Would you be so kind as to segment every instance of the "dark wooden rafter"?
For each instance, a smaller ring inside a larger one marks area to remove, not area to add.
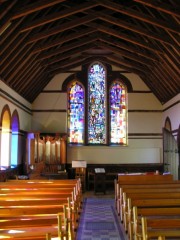
[[[36,57],[39,55],[35,56],[31,55],[33,54],[29,54],[24,60],[23,62],[23,59],[17,70],[13,72],[9,78],[14,87],[18,87],[18,86],[22,79],[25,79],[25,75],[31,68],[31,72],[32,71],[31,67],[35,64],[36,64]]]
[[[16,3],[18,1],[17,0],[13,1],[8,5],[4,7],[3,5],[1,9],[3,10],[0,10],[0,20],[1,18],[0,27],[0,35],[2,35],[10,25],[11,23],[12,14],[11,10]]]
[[[0,78],[21,95],[31,102],[35,99],[42,90],[55,75],[59,73],[71,73],[76,72],[77,67],[90,63],[95,60],[115,66],[125,71],[139,75],[144,82],[155,95],[161,103],[165,103],[180,92],[180,66],[179,62],[180,42],[179,32],[180,28],[179,3],[175,0],[169,0],[168,2],[161,0],[138,0],[128,1],[128,5],[125,1],[98,0],[77,2],[72,0],[45,0],[41,1],[25,0],[21,2],[21,0],[8,1],[0,1],[0,43],[1,47],[0,54]]]
[[[98,17],[91,16],[93,17],[86,16],[84,17],[79,19],[79,18],[74,21],[75,20],[71,21],[70,21],[66,23],[60,25],[62,26],[55,27],[49,30],[45,31],[42,32],[33,36],[29,39],[27,43],[32,43],[32,42],[40,40],[48,37],[52,35],[55,35],[61,32],[74,28],[78,26],[80,26],[88,22],[90,22],[97,18]]]
[[[70,15],[78,13],[89,9],[98,5],[98,4],[92,1],[89,3],[84,3],[80,5],[78,5],[73,8],[69,9],[59,12],[46,16],[43,18],[39,19],[34,22],[32,22],[26,26],[21,30],[22,32],[29,31],[29,30],[40,26],[48,23],[54,21],[70,16]]]
[[[28,87],[31,82],[31,85],[33,81],[37,81],[35,79],[35,77],[42,67],[41,67],[40,63],[35,63],[37,64],[33,64],[35,65],[31,67],[31,74],[26,73],[25,76],[26,81],[23,80],[25,79],[22,80],[18,86],[19,90],[18,88],[19,92],[23,93],[22,92],[26,91],[27,87],[27,85]],[[33,67],[33,71],[32,73],[32,69]]]
[[[171,65],[172,67],[173,65],[173,69],[177,69],[175,70],[179,72],[180,68],[179,57],[180,56],[175,54],[177,53],[175,52],[173,47],[171,48],[167,48],[166,44],[165,46],[164,44],[163,46],[166,51],[167,57],[168,55],[167,59],[168,58]]]
[[[119,22],[118,18],[113,17],[104,13],[99,12],[94,15],[96,15],[101,19],[106,22],[108,22],[114,25],[116,25],[123,28],[127,29],[133,32],[135,32],[142,35],[146,36],[150,38],[152,38],[158,41],[163,42],[167,44],[172,44],[172,40],[169,38],[168,40],[168,36],[165,36],[157,34],[151,31],[147,31],[146,29],[139,26],[134,26],[136,25],[131,24],[126,21],[120,20]]]
[[[47,61],[47,60],[43,62],[40,63],[44,66],[49,66],[60,61],[64,59],[71,58],[72,54],[74,55],[79,54],[79,49],[77,48],[75,48],[70,51],[70,52],[61,54],[50,59],[50,61]],[[93,42],[97,41],[95,39],[91,39],[90,41],[86,43],[86,46],[84,43],[84,46],[81,46],[81,56],[83,52],[83,51],[87,51],[87,50],[92,48],[94,47]]]
[[[72,41],[73,39],[77,39],[87,34],[89,32],[87,30],[80,32],[76,32],[74,33],[61,38],[62,39],[58,39],[51,42],[43,45],[34,49],[33,53],[36,53],[44,51],[55,46],[57,46],[61,44],[65,43],[69,41]],[[92,31],[91,29],[91,32],[94,32],[95,30]]]
[[[11,12],[12,7],[16,4],[18,0],[13,0],[15,1],[11,1],[10,4],[7,0],[4,4],[4,5],[1,6],[0,11],[0,19],[2,19],[10,10]]]
[[[99,24],[94,23],[90,23],[89,26],[98,29],[98,31],[108,34],[111,36],[114,36],[120,39],[122,39],[139,46],[147,49],[152,51],[153,52],[160,53],[160,51],[153,46],[148,46],[150,45],[145,42],[139,41],[138,39],[126,34],[121,33],[121,34],[116,30],[114,30],[103,25],[103,26]]]
[[[148,69],[144,66],[143,65],[143,69],[141,65],[135,62],[131,62],[121,58],[117,56],[112,55],[108,55],[107,58],[108,59],[115,61],[118,63],[119,63],[130,68],[133,68],[140,71],[141,72],[148,72]]]
[[[155,9],[159,11],[161,11],[171,15],[176,16],[178,17],[179,15],[180,9],[176,8],[175,8],[169,4],[168,5],[165,1],[162,5],[159,1],[159,3],[155,0],[148,1],[146,0],[134,0],[134,1],[142,4]]]
[[[47,74],[42,71],[39,71],[38,74],[38,82],[35,82],[33,85],[33,89],[35,89],[35,91],[33,93],[30,91],[27,92],[27,96],[31,99],[32,102],[34,99],[37,95],[38,94],[40,93],[43,88],[44,90],[44,87],[48,84],[51,79],[51,77]]]
[[[4,72],[2,73],[5,78],[9,80],[6,81],[9,83],[9,81],[11,78],[11,74],[13,74],[13,76],[16,71],[18,72],[20,72],[16,70],[21,66],[21,63],[24,63],[24,61],[27,57],[31,55],[31,53],[33,45],[30,46],[32,47],[27,48],[24,46],[21,48],[20,46],[19,48],[16,52],[16,54],[12,55],[12,59],[10,60],[14,60],[13,61],[6,65],[6,68]]]
[[[136,54],[138,56],[142,56],[140,57],[146,58],[153,61],[158,61],[158,60],[157,56],[156,56],[150,52],[147,52],[145,53],[141,51],[136,49],[132,44],[132,46],[123,44],[122,42],[118,42],[117,40],[110,38],[109,38],[105,35],[103,35],[98,39],[102,42],[109,43],[107,44],[112,44],[114,46],[118,47],[119,49],[123,49],[128,51],[129,52]]]
[[[94,39],[95,41],[99,38],[93,34],[96,30],[94,29],[90,29],[88,30],[76,33],[77,37],[76,36],[77,40],[79,38],[81,40],[76,41],[72,44],[70,43],[69,45],[68,41],[66,41],[66,45],[63,45],[61,48],[50,50],[47,52],[46,51],[42,52],[38,58],[38,60],[47,59],[50,57],[60,54],[64,52],[69,51],[75,48],[78,48],[82,46],[92,42]],[[70,38],[70,42],[72,39],[73,38]],[[86,36],[83,38],[84,34]],[[90,33],[90,37],[88,36]]]
[[[137,69],[133,67],[129,67],[125,64],[124,64],[119,61],[118,63],[117,60],[115,60],[111,58],[112,59],[108,58],[107,58],[105,62],[105,63],[110,64],[125,70],[131,73],[135,73],[135,74],[139,75],[143,74],[142,71],[140,71]]]
[[[31,87],[30,88],[26,88],[23,95],[28,96],[28,97],[31,101],[31,103],[34,98],[34,96],[35,96],[41,92],[41,89],[45,88],[44,87],[48,82],[46,76],[46,75],[43,68],[41,68],[37,73],[37,77],[35,82],[35,78],[32,78],[31,85]],[[44,84],[41,83],[44,82]],[[30,77],[31,79],[31,76]]]
[[[101,43],[100,46],[111,51],[115,54],[117,54],[121,56],[123,56],[129,59],[131,59],[136,62],[140,62],[139,63],[147,65],[152,66],[152,62],[142,57],[140,57],[135,54],[133,54],[129,52],[122,50],[107,44]]]
[[[16,41],[12,44],[13,45],[9,47],[8,51],[5,52],[3,57],[3,54],[2,56],[2,60],[1,64],[5,63],[4,64],[3,66],[2,64],[2,69],[1,69],[3,72],[5,67],[6,69],[7,64],[11,64],[10,63],[13,59],[13,57],[14,59],[16,54],[17,56],[17,52],[16,50],[19,46],[23,46],[21,44],[28,34],[27,32],[26,34],[17,36]]]
[[[29,6],[24,6],[24,7],[20,9],[15,12],[14,13],[12,18],[13,20],[19,18],[23,17],[30,14],[41,10],[52,6],[63,2],[66,0],[44,0],[42,1],[34,2],[34,3],[27,5]]]
[[[78,56],[70,59],[69,58],[49,68],[48,69],[49,72],[54,71],[54,70],[59,68],[60,65],[62,67],[60,68],[65,68],[75,63],[77,64],[78,62],[82,62],[83,60],[87,58],[88,57],[83,56],[85,57],[81,56],[81,57]]]
[[[101,6],[102,4],[103,6],[113,10],[129,16],[133,18],[135,18],[141,21],[147,22],[148,23],[173,32],[179,33],[180,29],[179,25],[175,24],[173,26],[159,19],[155,19],[142,13],[140,13],[134,10],[128,8],[122,5],[122,6],[118,4],[111,2],[107,0],[102,0],[104,1],[97,0],[97,2],[101,2]]]

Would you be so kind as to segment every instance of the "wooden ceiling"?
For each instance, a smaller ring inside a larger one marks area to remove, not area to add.
[[[104,63],[113,65],[119,67],[125,71],[138,74],[159,100],[163,104],[175,96],[180,92],[180,70],[179,66],[180,28],[180,0],[35,0],[0,0],[0,79],[30,102],[33,102],[38,95],[53,77],[55,75],[59,73],[69,72],[74,73],[73,68],[89,63],[93,60],[100,60]]]

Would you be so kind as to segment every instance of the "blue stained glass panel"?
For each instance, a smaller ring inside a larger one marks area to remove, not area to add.
[[[84,111],[84,102],[85,98],[84,94],[84,90],[81,84],[76,81],[74,81],[69,87],[69,91],[68,118],[68,125],[69,137],[68,139],[69,143],[83,144],[84,142],[84,126],[85,122]]]
[[[114,144],[119,144],[126,145],[127,143],[127,113],[126,94],[126,90],[124,86],[120,82],[116,82],[116,81],[112,83],[110,90],[110,122],[111,130],[110,128],[111,139],[111,143]]]
[[[106,73],[105,69],[103,65],[99,63],[95,63],[90,66],[88,73],[88,143],[91,144],[106,144],[106,114]]]

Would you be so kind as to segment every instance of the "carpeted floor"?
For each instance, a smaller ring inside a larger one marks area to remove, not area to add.
[[[114,205],[114,199],[112,198],[94,198],[90,197],[92,198],[84,198],[83,208],[77,233],[77,237],[76,240],[126,240],[125,235],[121,227]]]

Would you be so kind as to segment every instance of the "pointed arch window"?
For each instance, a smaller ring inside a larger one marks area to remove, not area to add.
[[[68,127],[69,143],[73,144],[76,143],[80,144],[84,144],[84,135],[85,117],[85,103],[84,105],[85,99],[85,94],[84,89],[81,83],[77,81],[73,81],[69,84],[68,91]]]
[[[15,166],[14,167],[18,165],[18,142],[19,126],[19,119],[17,111],[14,111],[12,115],[12,129],[11,146],[11,166]]]
[[[10,155],[11,147],[10,143],[11,139],[11,128],[10,130],[11,124],[11,115],[9,107],[6,105],[3,110],[2,113],[2,126],[1,135],[0,158],[0,166],[1,168],[5,167],[6,168],[10,166]]]
[[[122,83],[118,81],[115,81],[111,84],[110,89],[110,135],[110,140],[111,144],[117,144],[126,145],[127,143],[127,101],[126,92],[127,92],[125,87]]]
[[[106,95],[106,71],[104,66],[100,63],[95,63],[90,66],[88,73],[88,143],[91,144],[105,144],[107,143],[106,130],[106,125],[107,127],[106,120],[107,122],[106,114],[107,116],[106,100],[107,96]]]
[[[75,80],[71,79],[66,86],[68,95],[68,123],[69,143],[73,144],[92,145],[119,145],[126,146],[128,141],[127,136],[127,112],[128,114],[127,105],[127,86],[124,82],[128,83],[128,88],[131,89],[131,86],[129,82],[124,76],[120,77],[116,77],[117,73],[113,75],[113,73],[108,75],[108,68],[100,62],[93,62],[90,66],[86,68],[86,76],[84,73],[79,75]]]

